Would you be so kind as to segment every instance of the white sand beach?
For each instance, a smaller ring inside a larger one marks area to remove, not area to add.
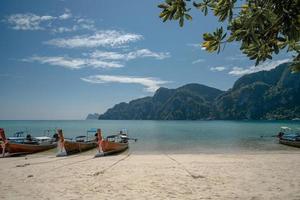
[[[249,199],[253,200],[260,199],[279,199],[300,200],[300,152],[268,152],[233,154],[200,154],[196,155],[188,154],[164,155],[137,155],[126,152],[120,155],[100,158],[93,158],[94,150],[86,153],[62,158],[58,158],[51,154],[38,154],[21,157],[0,159],[0,199],[79,199],[183,199]]]

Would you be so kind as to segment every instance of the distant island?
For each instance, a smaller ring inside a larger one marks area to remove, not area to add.
[[[88,117],[87,115],[86,120],[95,120],[99,119],[100,114],[96,113],[92,114],[88,114]]]
[[[232,88],[227,91],[222,91],[218,89],[199,84],[188,84],[176,89],[159,88],[155,93],[153,97],[147,97],[133,100],[128,103],[124,102],[116,105],[112,108],[108,109],[105,113],[100,115],[97,119],[126,120],[210,120],[214,119],[235,120],[254,120],[263,119],[267,120],[292,119],[300,118],[300,73],[292,73],[287,63],[280,65],[269,71],[262,71],[242,76],[234,84]],[[89,114],[88,118],[92,117]]]

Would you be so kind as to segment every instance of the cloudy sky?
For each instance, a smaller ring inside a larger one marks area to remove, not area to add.
[[[54,0],[50,1],[30,0],[25,1],[3,0],[0,7],[0,29],[1,33],[0,60],[0,119],[84,119],[88,113],[102,112],[117,103],[151,95],[160,87],[175,88],[187,83],[199,83],[225,90],[229,89],[237,78],[245,74],[271,69],[281,63],[288,61],[290,56],[285,53],[275,56],[273,60],[254,68],[253,63],[240,53],[238,44],[230,44],[219,54],[211,54],[203,51],[199,45],[202,41],[202,34],[213,30],[220,25],[213,16],[204,17],[197,11],[193,12],[193,21],[186,24],[184,28],[180,28],[176,22],[162,23],[158,16],[160,10],[156,7],[160,1],[150,1],[133,0],[129,1],[105,0]]]

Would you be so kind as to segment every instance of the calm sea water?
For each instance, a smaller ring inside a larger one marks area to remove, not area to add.
[[[108,135],[116,133],[123,128],[128,129],[130,137],[138,138],[138,142],[130,144],[130,151],[137,154],[158,153],[216,153],[260,151],[275,151],[286,150],[299,151],[299,149],[278,144],[277,139],[273,136],[277,134],[281,126],[288,126],[294,128],[300,127],[300,122],[294,121],[163,121],[107,120],[94,120],[64,121],[60,120],[56,121],[12,121],[0,121],[0,127],[5,128],[7,135],[11,136],[15,131],[28,130],[34,136],[43,135],[44,130],[51,128],[62,128],[66,137],[71,137],[86,134],[86,130],[90,128],[102,128],[104,135]]]

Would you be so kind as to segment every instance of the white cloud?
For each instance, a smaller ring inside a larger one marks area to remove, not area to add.
[[[217,67],[211,67],[210,70],[216,72],[216,71],[220,72],[226,70],[227,68],[223,66],[219,66]]]
[[[125,61],[132,60],[138,58],[142,58],[151,57],[160,60],[165,59],[170,57],[170,53],[168,52],[154,52],[148,49],[141,49],[139,50],[133,51],[126,53],[113,52],[101,51],[97,50],[92,53],[91,52],[91,57],[94,58],[99,58],[105,60],[127,60]]]
[[[77,36],[70,38],[59,38],[48,41],[45,43],[47,44],[59,47],[70,48],[84,48],[105,47],[117,47],[128,43],[137,41],[143,39],[142,35],[134,34],[130,33],[126,33],[114,30],[106,30],[104,31],[99,31],[93,35],[87,35]]]
[[[239,61],[247,59],[246,55],[242,54],[236,54],[238,55],[230,56],[225,58],[226,60],[235,61]]]
[[[70,27],[56,27],[58,28],[54,28],[53,27],[52,32],[57,33],[71,32],[75,31],[74,27],[68,28]]]
[[[96,30],[95,23],[93,20],[84,18],[76,17],[75,15],[74,20],[69,20],[74,17],[69,9],[65,9],[64,13],[60,15],[56,16],[45,15],[43,16],[37,15],[32,13],[28,13],[22,14],[23,13],[8,15],[4,21],[8,23],[11,27],[12,29],[19,30],[49,30],[55,33],[72,32],[80,30],[91,30],[95,31]],[[63,26],[60,21],[65,21],[68,20],[68,26]]]
[[[55,17],[47,15],[43,16],[39,16],[31,13],[28,13],[24,14],[17,14],[9,15],[6,20],[11,26],[13,29],[18,30],[41,30],[45,29],[41,26],[42,23],[51,21],[55,19]]]
[[[112,52],[102,51],[97,50],[93,52],[89,55],[93,58],[99,58],[105,60],[126,60],[126,54],[124,54],[116,52]]]
[[[197,64],[198,63],[205,62],[205,60],[203,59],[198,59],[194,61],[193,60],[192,64]]]
[[[59,19],[64,20],[68,19],[72,17],[72,14],[70,10],[69,9],[65,9],[65,13],[64,13],[58,17]]]
[[[160,87],[164,84],[169,83],[168,81],[163,81],[159,79],[151,77],[142,77],[124,76],[120,76],[102,75],[92,75],[94,76],[90,76],[80,79],[86,82],[97,84],[110,83],[118,83],[135,84],[139,84],[145,86],[145,90],[149,92],[154,92]]]
[[[198,43],[188,43],[187,46],[194,47],[195,48],[199,48],[204,51],[207,49],[204,47],[202,47],[202,45]]]
[[[72,32],[78,31],[81,30],[96,30],[95,26],[92,24],[80,24],[78,25],[76,24],[70,27],[65,27],[63,26],[55,28],[52,29],[52,32],[57,33]]]
[[[163,59],[169,56],[169,53],[158,53],[145,49],[141,49],[143,50],[139,50],[127,53],[110,52],[98,51],[94,51],[92,54],[84,53],[83,54],[84,57],[80,58],[74,58],[67,56],[55,56],[51,57],[47,56],[34,56],[27,58],[21,60],[27,62],[37,62],[43,64],[48,64],[54,66],[60,66],[71,69],[79,69],[87,67],[98,68],[117,68],[124,67],[125,61],[138,58],[147,57],[153,57],[157,59]]]
[[[81,30],[85,30],[96,31],[95,22],[93,20],[84,18],[79,18],[74,21],[76,23],[71,26],[67,27],[66,26],[54,27],[52,30],[52,32],[56,33],[73,32]]]
[[[134,51],[127,54],[127,60],[129,60],[141,57],[142,58],[148,57],[152,57],[156,59],[160,60],[170,57],[170,53],[166,52],[167,53],[159,52],[159,53],[151,51],[148,49],[139,49],[141,50]]]
[[[257,66],[253,66],[244,68],[238,67],[233,67],[229,74],[235,76],[241,76],[247,74],[249,74],[261,71],[268,71],[272,69],[273,69],[279,65],[290,61],[290,59],[284,59],[280,60],[272,61],[267,61]]]
[[[124,65],[118,62],[110,61],[105,61],[94,59],[86,59],[87,65],[88,65],[95,68],[119,68],[124,66]]]
[[[79,69],[87,67],[98,68],[118,68],[123,67],[123,64],[117,63],[119,62],[104,61],[95,59],[85,58],[74,58],[58,56],[57,57],[37,56],[32,56],[32,57],[24,59],[21,61],[28,62],[37,62],[43,64],[48,64],[54,66],[59,66],[64,67],[70,69]]]
[[[95,31],[96,29],[94,20],[82,18],[79,18],[77,21],[77,25],[73,26],[74,28],[75,26],[75,30],[77,27],[77,30],[84,29],[89,30],[93,30]]]

